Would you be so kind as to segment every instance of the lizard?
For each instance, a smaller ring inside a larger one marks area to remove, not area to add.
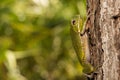
[[[86,28],[87,30],[86,26],[88,26],[86,24],[88,20],[90,15],[87,17],[86,21],[81,18],[80,15],[78,15],[74,17],[71,22],[70,33],[72,41],[73,46],[76,54],[78,58],[80,64],[83,68],[82,73],[83,71],[83,74],[87,76],[88,77],[90,77],[86,74],[89,74],[93,72],[94,70],[93,66],[89,63],[90,57],[89,49],[88,40],[88,35],[86,33]]]

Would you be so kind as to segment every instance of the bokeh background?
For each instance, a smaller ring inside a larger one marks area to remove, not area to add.
[[[77,57],[73,49],[69,32],[70,25],[70,21],[73,16],[76,15],[80,14],[82,17],[86,17],[86,7],[85,0],[0,0],[0,80],[80,80],[81,71],[81,67],[78,62]]]

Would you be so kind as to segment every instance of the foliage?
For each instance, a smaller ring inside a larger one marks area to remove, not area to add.
[[[80,79],[81,68],[75,55],[73,50],[69,33],[70,20],[73,16],[77,14],[81,14],[84,18],[86,13],[85,8],[85,4],[83,4],[85,0],[84,1],[78,0],[1,0],[0,5],[0,68],[0,80],[76,80]]]

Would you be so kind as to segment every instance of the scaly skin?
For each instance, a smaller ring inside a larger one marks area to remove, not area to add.
[[[85,28],[84,23],[86,21],[82,21],[84,20],[79,16],[75,16],[73,19],[71,24],[72,24],[70,28],[70,32],[73,46],[77,56],[80,63],[83,68],[83,71],[81,71],[85,74],[88,74],[93,72],[93,68],[91,64],[88,62],[90,58],[89,50],[88,43],[88,38],[86,32],[84,35],[80,35],[82,34],[80,33],[85,31],[82,29],[85,29],[84,26]]]

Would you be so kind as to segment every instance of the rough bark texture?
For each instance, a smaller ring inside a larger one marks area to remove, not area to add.
[[[87,24],[90,26],[89,33],[88,31],[89,39],[90,48],[91,58],[91,64],[95,67],[97,67],[97,70],[98,74],[94,75],[94,80],[120,80],[120,0],[87,0],[87,8],[89,12],[90,10],[89,14],[93,13],[95,14],[91,16]]]

